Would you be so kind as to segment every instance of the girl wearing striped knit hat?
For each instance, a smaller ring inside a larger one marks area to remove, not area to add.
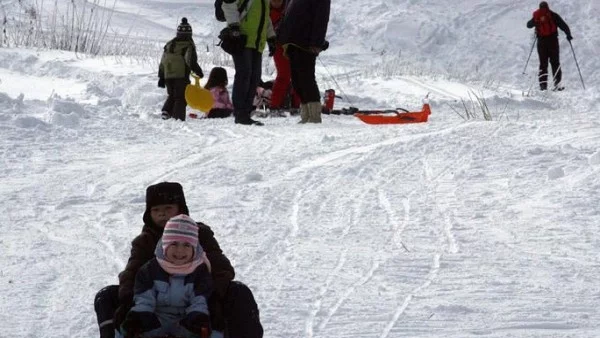
[[[155,249],[155,257],[143,266],[136,275],[134,291],[134,304],[122,325],[122,331],[125,338],[134,337],[163,337],[169,335],[186,338],[209,337],[222,337],[222,333],[216,331],[210,332],[210,322],[207,301],[213,289],[212,280],[210,272],[210,264],[202,248],[198,242],[198,228],[196,222],[184,213],[172,218],[166,223],[162,237]]]

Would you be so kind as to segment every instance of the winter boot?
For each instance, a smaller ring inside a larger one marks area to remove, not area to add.
[[[300,106],[300,112],[301,120],[297,123],[303,124],[307,123],[309,121],[309,117],[308,104],[306,104],[302,103]]]
[[[309,121],[307,122],[314,123],[322,123],[321,112],[322,114],[322,107],[321,103],[317,101],[318,102],[311,102],[307,103],[307,106],[309,114]]]

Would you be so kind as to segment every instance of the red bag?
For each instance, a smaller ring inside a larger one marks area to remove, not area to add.
[[[552,17],[552,12],[547,8],[540,8],[533,13],[533,17],[536,27],[536,32],[539,37],[545,37],[550,36],[557,33],[557,27]]]

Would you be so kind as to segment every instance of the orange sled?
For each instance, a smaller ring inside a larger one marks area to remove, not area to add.
[[[431,113],[430,107],[428,103],[423,104],[422,111],[416,112],[401,111],[395,110],[384,110],[378,111],[374,110],[370,111],[360,111],[354,114],[354,115],[367,124],[396,124],[419,123],[426,122],[428,121],[428,117]]]

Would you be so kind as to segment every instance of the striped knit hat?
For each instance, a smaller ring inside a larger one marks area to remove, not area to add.
[[[177,35],[180,36],[191,36],[192,34],[192,28],[188,21],[186,17],[184,17],[181,19],[181,23],[178,25],[177,30]]]
[[[195,221],[189,216],[184,214],[180,214],[171,218],[166,224],[164,230],[162,237],[162,244],[163,252],[166,252],[167,247],[174,242],[178,242],[189,243],[194,248],[196,248],[198,241],[198,227]]]

